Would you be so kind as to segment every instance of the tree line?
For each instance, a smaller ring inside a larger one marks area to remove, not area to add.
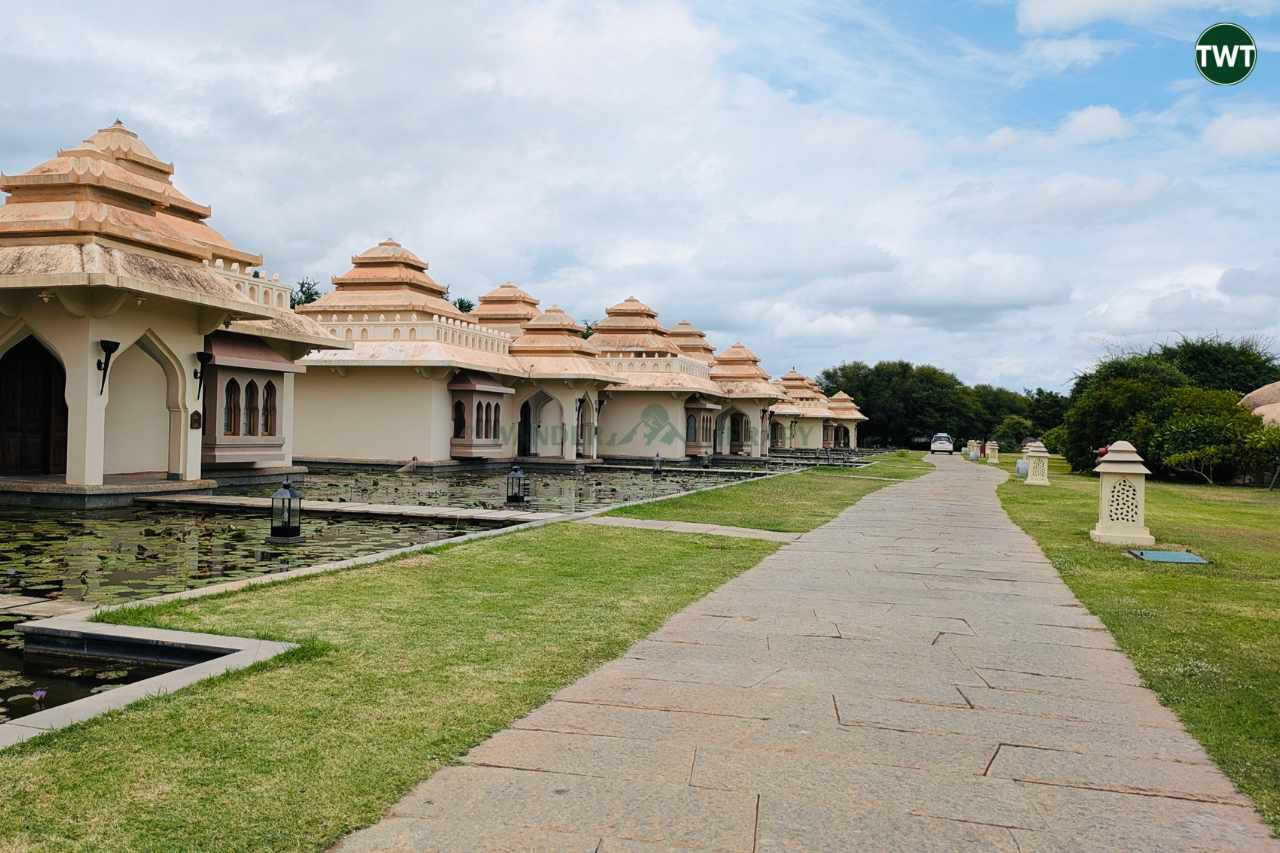
[[[998,440],[1003,447],[1017,447],[1028,438],[1039,437],[1053,452],[1062,453],[1076,471],[1092,469],[1099,449],[1121,438],[1132,442],[1157,474],[1221,482],[1260,471],[1280,460],[1280,427],[1268,426],[1239,405],[1241,395],[1280,379],[1280,361],[1264,342],[1251,337],[1234,340],[1209,335],[1156,345],[1144,350],[1114,353],[1075,378],[1068,395],[1038,387],[1019,392],[982,384],[968,386],[944,369],[905,361],[847,362],[823,371],[818,379],[828,395],[842,390],[851,395],[870,420],[859,427],[860,442],[870,446],[919,447],[935,432],[946,432],[957,439]]]

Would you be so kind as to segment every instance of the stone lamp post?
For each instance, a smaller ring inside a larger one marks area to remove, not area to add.
[[[1151,473],[1132,444],[1126,441],[1118,441],[1108,447],[1108,452],[1094,469],[1100,476],[1098,521],[1090,534],[1092,540],[1103,544],[1150,546],[1156,542],[1145,525],[1145,478]]]
[[[1026,485],[1046,486],[1050,485],[1048,477],[1048,462],[1050,455],[1045,446],[1038,439],[1028,443],[1024,451],[1024,458],[1027,462],[1028,468],[1025,480]]]
[[[987,444],[987,463],[992,465],[999,464],[999,443],[996,441],[989,441]]]

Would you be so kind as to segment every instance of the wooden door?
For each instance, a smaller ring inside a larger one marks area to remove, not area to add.
[[[0,360],[0,476],[65,474],[67,442],[67,409],[65,401],[65,374],[59,362],[33,337],[28,337],[8,351]]]

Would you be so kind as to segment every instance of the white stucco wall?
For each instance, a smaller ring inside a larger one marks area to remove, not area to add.
[[[410,368],[349,368],[343,377],[326,368],[313,366],[294,378],[294,412],[293,453],[296,457],[365,460],[408,460],[415,457],[424,462],[440,462],[450,460],[451,402],[444,375],[425,380]]]
[[[137,345],[116,356],[111,369],[111,394],[106,410],[104,473],[166,472],[168,464],[169,414],[166,402],[166,378],[161,366]]]
[[[619,456],[652,458],[656,453],[665,459],[683,459],[685,455],[685,425],[684,402],[687,395],[672,396],[668,393],[618,392],[612,394],[600,417],[599,454],[603,457]]]
[[[821,449],[823,445],[823,423],[821,418],[798,418],[793,421],[795,423],[791,447],[803,449]]]

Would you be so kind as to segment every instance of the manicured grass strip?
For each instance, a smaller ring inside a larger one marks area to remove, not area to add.
[[[1037,540],[1079,599],[1106,624],[1151,688],[1174,710],[1227,774],[1250,796],[1275,830],[1280,828],[1280,491],[1153,482],[1148,484],[1147,522],[1161,546],[1188,547],[1210,560],[1209,566],[1165,565],[1139,561],[1125,555],[1123,549],[1092,544],[1087,534],[1097,517],[1097,479],[1067,473],[1064,463],[1052,461],[1050,488],[1032,487],[1010,480],[998,492],[1012,519]],[[1014,457],[1001,465],[1012,469]]]
[[[111,613],[112,621],[302,642],[286,659],[223,677],[0,752],[5,794],[0,800],[0,849],[320,850],[350,831],[374,822],[414,784],[660,626],[666,618],[774,551],[778,545],[759,541],[561,524],[397,561],[193,602]]]
[[[860,473],[888,478],[910,479],[928,473],[917,464],[922,454],[902,451],[891,455],[879,456],[880,464],[864,469],[821,467],[792,474],[747,482],[729,487],[615,510],[607,514],[641,519],[704,523],[785,532],[806,532],[824,524],[865,495],[892,483],[852,476]]]

